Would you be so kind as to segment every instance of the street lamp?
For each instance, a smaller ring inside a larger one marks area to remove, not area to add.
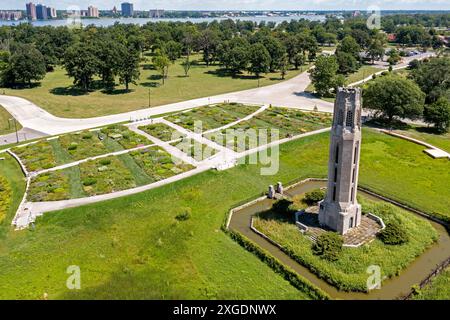
[[[17,143],[19,143],[19,139],[17,127],[17,123],[15,118],[10,118],[9,121],[13,121],[14,122],[14,126],[16,135],[16,139]]]

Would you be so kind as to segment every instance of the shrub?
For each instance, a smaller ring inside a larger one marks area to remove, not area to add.
[[[182,212],[178,214],[175,218],[179,221],[185,221],[189,219],[190,219],[191,215],[191,208],[184,208]]]
[[[274,203],[272,207],[272,211],[283,215],[287,214],[291,214],[294,211],[292,207],[293,202],[287,199],[281,199]]]
[[[78,146],[78,144],[73,142],[74,143],[72,143],[68,146],[68,150],[71,151],[76,150]]]
[[[314,190],[305,194],[304,198],[304,202],[308,204],[309,205],[313,205],[322,200],[325,198],[325,191],[320,189],[315,189],[317,190]]]
[[[91,139],[93,137],[92,133],[88,132],[90,133],[86,133],[82,135],[82,139],[86,139],[84,140]]]
[[[397,245],[402,244],[408,242],[409,238],[406,232],[402,227],[398,219],[394,219],[386,223],[386,227],[379,235],[380,240],[384,243],[390,245]]]
[[[105,166],[109,165],[111,164],[111,160],[109,159],[102,159],[99,161],[100,165]]]
[[[85,178],[87,179],[83,180],[83,185],[86,186],[91,186],[97,183],[97,180],[93,178]]]
[[[314,254],[320,256],[324,259],[330,261],[334,261],[338,260],[343,248],[343,241],[342,236],[334,232],[325,232],[318,236],[317,240],[312,246],[312,250]]]

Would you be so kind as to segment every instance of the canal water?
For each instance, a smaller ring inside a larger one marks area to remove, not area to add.
[[[373,290],[368,293],[339,291],[333,286],[321,279],[287,255],[276,246],[254,232],[250,228],[250,221],[252,216],[257,213],[270,209],[274,201],[269,199],[264,199],[249,206],[234,212],[230,221],[229,228],[240,233],[271,253],[275,257],[283,263],[293,269],[300,275],[330,295],[333,299],[354,299],[358,300],[365,299],[396,299],[404,296],[410,292],[412,286],[419,283],[431,273],[436,266],[448,258],[450,254],[450,237],[445,227],[433,221],[428,220],[432,226],[436,229],[439,234],[439,240],[433,246],[428,249],[396,277],[383,281],[381,289],[377,289]],[[300,195],[315,189],[326,186],[326,181],[307,181],[296,185],[285,192],[289,196],[293,196]],[[363,195],[371,200],[380,201],[379,199],[363,192],[364,191],[358,191]],[[418,215],[412,212],[410,214]]]

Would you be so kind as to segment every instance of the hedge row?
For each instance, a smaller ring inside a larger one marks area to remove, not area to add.
[[[296,288],[303,292],[307,293],[312,299],[317,300],[329,300],[330,298],[325,292],[320,289],[316,287],[305,279],[300,276],[294,271],[288,267],[284,265],[277,259],[272,256],[266,251],[252,242],[250,240],[238,233],[230,230],[224,231],[229,234],[231,238],[248,251],[256,255],[261,261],[265,263],[277,273],[281,275],[284,279],[288,281]]]

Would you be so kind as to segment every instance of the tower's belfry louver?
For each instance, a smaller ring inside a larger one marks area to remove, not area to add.
[[[337,94],[334,109],[334,114],[329,155],[328,174],[328,185],[327,194],[324,200],[320,203],[319,218],[319,223],[336,231],[341,234],[345,234],[350,229],[356,227],[361,223],[361,207],[356,200],[358,181],[361,139],[361,91],[357,88],[339,88]]]

